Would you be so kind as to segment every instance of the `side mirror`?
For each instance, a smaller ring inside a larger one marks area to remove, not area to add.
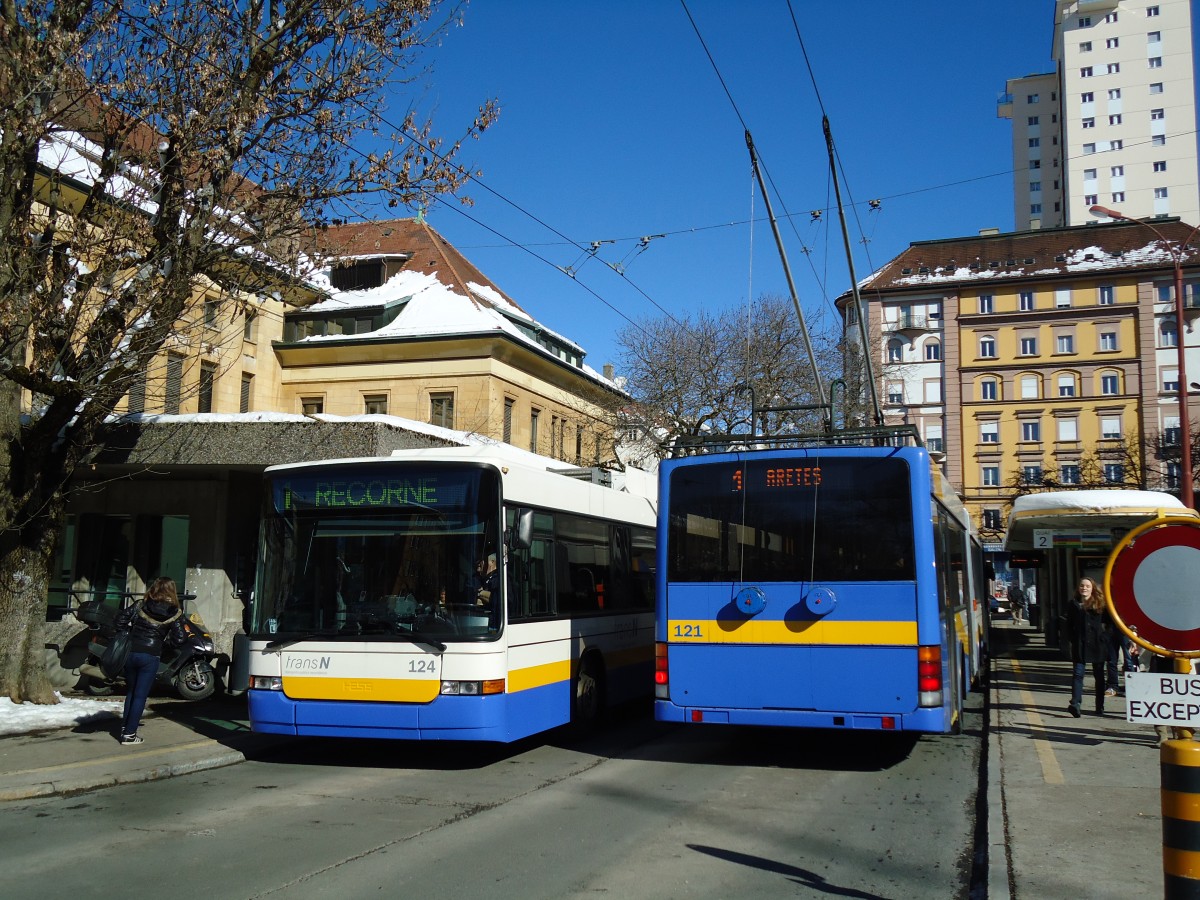
[[[528,549],[532,546],[534,513],[533,509],[520,509],[517,514],[515,524],[510,537],[510,545],[512,549]]]

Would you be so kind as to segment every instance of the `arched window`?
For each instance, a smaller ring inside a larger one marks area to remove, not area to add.
[[[888,340],[887,349],[887,361],[891,363],[900,363],[903,359],[903,341],[896,339]]]
[[[924,346],[924,357],[926,361],[937,361],[941,359],[941,346],[940,341],[933,339],[926,342]]]
[[[1178,346],[1178,334],[1175,321],[1164,320],[1160,323],[1159,330],[1159,340],[1158,347],[1171,348]]]

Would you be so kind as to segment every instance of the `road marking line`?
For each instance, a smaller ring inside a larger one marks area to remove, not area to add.
[[[1035,749],[1042,771],[1044,781],[1048,784],[1061,785],[1065,783],[1063,774],[1051,744],[1044,738],[1037,735],[1046,735],[1047,729],[1040,715],[1036,710],[1034,697],[1021,678],[1021,668],[1018,660],[1012,658],[1010,665],[1019,687],[1019,692],[1024,709],[1026,719],[1032,732]]]

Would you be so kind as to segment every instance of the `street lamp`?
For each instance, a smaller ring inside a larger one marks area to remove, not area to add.
[[[1200,229],[1200,224],[1193,228],[1184,241],[1175,242],[1168,238],[1157,228],[1144,220],[1132,218],[1118,211],[1099,205],[1092,205],[1089,210],[1091,214],[1141,225],[1154,233],[1170,253],[1174,270],[1175,312],[1177,339],[1181,457],[1181,480],[1180,499],[1186,507],[1195,509],[1191,460],[1191,441],[1188,405],[1188,393],[1189,383],[1187,379],[1184,331],[1183,255],[1190,241]]]

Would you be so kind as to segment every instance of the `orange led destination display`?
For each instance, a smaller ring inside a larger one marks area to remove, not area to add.
[[[806,488],[820,486],[822,479],[821,466],[780,466],[778,467],[765,467],[754,471],[761,471],[763,475],[761,486],[768,488]],[[734,491],[741,491],[743,487],[744,474],[742,469],[737,469],[732,473]]]

